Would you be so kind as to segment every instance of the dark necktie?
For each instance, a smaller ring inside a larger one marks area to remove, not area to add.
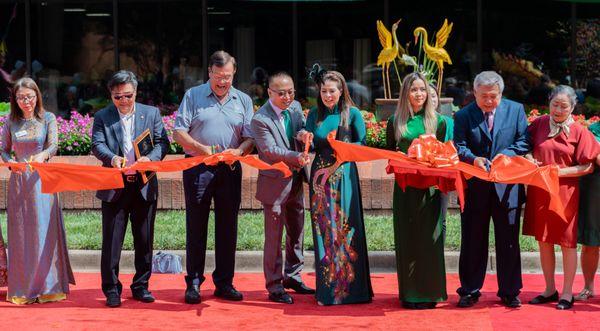
[[[290,115],[289,110],[285,109],[282,113],[282,115],[284,119],[284,128],[286,132],[286,135],[291,146],[292,143],[293,137],[293,129]]]

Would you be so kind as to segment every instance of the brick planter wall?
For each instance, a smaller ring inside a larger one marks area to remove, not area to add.
[[[362,193],[363,207],[366,211],[390,211],[392,207],[393,176],[386,174],[385,169],[388,161],[358,162],[358,168]],[[185,209],[185,202],[181,177],[181,172],[158,173],[159,187],[158,209]],[[64,210],[93,209],[100,209],[101,203],[95,196],[95,191],[82,191],[78,192],[64,192],[60,194],[62,205]],[[245,210],[257,210],[262,209],[261,203],[255,199],[256,185],[258,170],[243,165],[242,192],[242,199],[241,208]],[[99,161],[92,156],[59,156],[52,158],[51,162],[93,165],[101,165]],[[10,172],[6,167],[0,167],[0,209],[6,209],[7,184]],[[456,198],[453,193],[450,198],[450,208],[456,208]],[[305,206],[308,206],[308,186],[305,184]],[[182,158],[182,155],[168,155],[165,159],[175,159]]]

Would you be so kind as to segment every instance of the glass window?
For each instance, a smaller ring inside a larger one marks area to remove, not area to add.
[[[114,70],[115,60],[111,1],[31,1],[31,16],[32,77],[37,81],[44,95],[44,103],[47,109],[68,118],[73,110],[83,113],[93,112],[107,105],[109,101],[105,83]]]
[[[203,59],[202,48],[202,7],[200,1],[119,1],[119,35],[120,67],[135,72],[140,83],[138,90],[138,101],[147,104],[159,106],[163,115],[168,115],[177,109],[181,99],[186,90],[204,82],[205,70],[202,66]]]
[[[208,25],[208,56],[217,50],[223,49],[235,57],[238,65],[234,85],[251,96],[256,106],[260,106],[268,99],[267,90],[267,80],[268,74],[278,71],[286,71],[293,74],[293,59],[294,55],[292,51],[293,38],[292,29],[293,14],[292,10],[293,6],[292,2],[264,2],[221,0],[209,0],[207,9]]]
[[[24,4],[13,1],[0,2],[0,85],[0,103],[4,103],[0,110],[0,115],[8,111],[8,106],[5,102],[9,102],[10,94],[10,88],[13,81],[23,76],[27,71],[26,58],[25,37],[26,33],[25,28],[25,15]]]
[[[343,1],[322,3],[298,2],[298,33],[299,79],[307,101],[306,106],[315,105],[317,94],[314,84],[307,81],[307,72],[315,62],[319,62],[325,69],[340,71],[346,79],[352,98],[362,110],[371,108],[375,98],[383,97],[383,86],[381,82],[381,68],[376,66],[377,57],[381,48],[376,27],[376,21],[384,18],[384,10],[383,1]]]

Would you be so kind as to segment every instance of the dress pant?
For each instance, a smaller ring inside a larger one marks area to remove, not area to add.
[[[459,275],[461,286],[456,292],[462,296],[474,293],[480,290],[483,285],[488,261],[488,256],[490,217],[493,218],[495,239],[498,288],[497,296],[501,297],[518,295],[522,286],[521,265],[519,239],[521,207],[510,209],[502,205],[496,193],[493,183],[489,183],[489,190],[487,196],[467,189],[465,209],[461,216],[461,246],[459,262]]]
[[[284,291],[282,283],[284,279],[293,279],[299,282],[302,282],[300,274],[304,264],[303,249],[304,206],[303,199],[303,181],[301,176],[296,174],[293,179],[291,191],[285,201],[280,204],[263,204],[264,210],[264,222],[265,236],[263,260],[263,267],[266,283],[267,290],[271,293],[276,293]],[[285,270],[283,270],[283,260],[281,247],[284,226],[286,231],[285,256]]]
[[[118,200],[111,202],[102,201],[102,247],[101,266],[102,288],[105,295],[115,291],[120,295],[122,291],[122,285],[118,278],[121,252],[128,220],[131,220],[131,224],[135,254],[135,273],[131,287],[132,291],[148,288],[148,284],[151,274],[153,247],[154,224],[156,212],[157,201],[148,201],[143,198],[140,192],[141,182],[138,178],[137,182],[125,182],[125,186]]]
[[[183,171],[184,190],[186,206],[186,284],[191,285],[201,285],[205,279],[204,274],[207,238],[207,232],[211,202],[214,198],[215,230],[215,261],[216,267],[212,275],[214,284],[218,287],[231,286],[233,281],[237,238],[237,230],[238,214],[241,201],[241,180],[242,174],[240,162],[235,162],[232,166],[222,163],[215,166],[200,165]]]

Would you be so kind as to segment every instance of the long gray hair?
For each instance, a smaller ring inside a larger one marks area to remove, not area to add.
[[[400,98],[395,112],[394,127],[396,141],[399,141],[407,132],[407,122],[414,114],[409,101],[409,96],[411,87],[414,81],[418,80],[422,80],[426,88],[427,97],[423,106],[424,118],[424,126],[427,134],[435,134],[437,129],[438,115],[430,101],[429,94],[429,86],[426,79],[422,74],[415,72],[407,75],[403,80],[402,87],[400,91]]]

